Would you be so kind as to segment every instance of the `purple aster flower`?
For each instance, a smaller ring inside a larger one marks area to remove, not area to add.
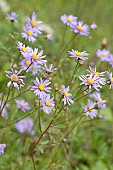
[[[88,36],[89,32],[89,28],[88,25],[84,24],[84,26],[82,21],[78,21],[80,22],[77,22],[75,26],[72,27],[74,28],[72,28],[74,32],[81,35]]]
[[[41,71],[42,66],[38,64],[34,63],[33,63],[31,67],[32,75],[36,75],[37,73]]]
[[[54,108],[54,98],[50,98],[50,95],[48,94],[46,95],[44,95],[41,99],[41,103],[43,107],[44,112],[48,114],[51,113],[51,109]]]
[[[31,65],[31,59],[27,58],[23,58],[25,59],[21,59],[20,63],[18,64],[20,64],[22,69],[27,71],[25,72],[28,72],[31,68],[30,63]]]
[[[36,133],[34,132],[36,131],[32,130],[34,125],[33,120],[30,118],[26,118],[22,120],[21,120],[15,124],[15,126],[19,133],[23,133],[27,132],[28,134],[33,135]]]
[[[45,81],[41,79],[43,78],[40,78],[40,81],[36,76],[36,80],[34,80],[34,85],[36,86],[33,86],[32,85],[31,90],[33,90],[36,96],[37,94],[39,98],[41,98],[45,95],[47,95],[45,94],[51,91],[51,87],[47,87],[51,82],[48,81],[50,80],[45,80]]]
[[[101,50],[99,48],[96,52],[97,58],[98,56],[101,60],[102,61],[109,61],[110,51],[109,51],[105,49]]]
[[[98,110],[94,109],[95,105],[95,103],[89,100],[88,101],[88,102],[86,106],[84,106],[84,111],[86,114],[86,116],[90,116],[93,120],[94,117],[96,117],[97,111]]]
[[[31,110],[30,109],[28,102],[27,102],[24,100],[16,100],[17,106],[21,111],[26,112],[27,110]]]
[[[33,49],[30,57],[32,61],[32,62],[36,62],[38,64],[43,64],[47,62],[48,61],[44,60],[42,59],[46,57],[47,56],[43,55],[43,51],[42,49],[39,53],[38,51],[38,48],[35,48],[34,51]]]
[[[107,83],[110,85],[110,89],[113,88],[113,79],[112,72],[110,73],[108,73],[108,79]]]
[[[15,13],[13,12],[11,13],[7,13],[6,18],[7,19],[11,21],[12,22],[17,22],[16,18],[19,16]]]
[[[106,117],[102,114],[101,114],[97,117],[100,119],[104,119]]]
[[[42,69],[46,70],[46,73],[50,74],[54,72],[56,70],[58,69],[54,67],[53,64],[51,64],[47,67],[46,63],[45,65],[44,63],[44,68]]]
[[[98,108],[102,108],[103,110],[106,106],[105,102],[106,104],[106,100],[102,100],[102,99],[99,92],[96,92],[92,94],[91,93],[90,97],[94,98],[96,102],[96,107]]]
[[[72,49],[72,51],[68,51],[68,52],[71,56],[69,57],[75,57],[78,61],[78,59],[83,60],[89,59],[85,56],[88,56],[89,54],[85,52],[87,51],[80,52]]]
[[[62,22],[68,26],[72,27],[76,25],[77,21],[77,17],[76,17],[72,15],[68,15],[64,14],[64,15],[60,17],[60,19]]]
[[[35,29],[30,26],[26,26],[28,25],[24,26],[23,30],[24,28],[24,33],[22,33],[22,37],[29,40],[31,42],[35,42],[36,40],[35,36],[36,38],[37,36],[37,34],[36,29]]]
[[[36,20],[36,16],[35,12],[32,13],[32,17],[30,20],[30,17],[27,17],[27,25],[28,25],[35,29],[37,33],[38,34],[42,34],[42,29],[41,25],[42,21],[38,21]]]
[[[18,42],[17,45],[18,50],[19,49],[21,54],[25,57],[29,57],[30,54],[32,50],[32,48],[28,46],[26,48],[25,44],[21,43],[23,42]]]
[[[6,146],[6,144],[0,144],[0,155],[4,153],[4,150]]]
[[[113,67],[113,54],[110,54],[109,61],[108,59],[109,64]]]
[[[53,40],[53,35],[51,34],[47,34],[46,37],[46,39],[51,40]]]
[[[4,71],[6,72],[6,75],[10,80],[7,85],[8,89],[11,85],[12,83],[16,89],[17,87],[18,91],[20,87],[24,86],[23,78],[25,78],[25,76],[21,76],[19,75],[22,71],[21,69],[19,72],[15,70],[14,72],[12,68],[8,71]]]
[[[62,88],[61,93],[62,94],[64,98],[61,100],[64,102],[64,106],[67,102],[69,106],[71,104],[69,103],[74,104],[74,101],[71,99],[73,98],[72,94],[69,93],[70,89],[69,85],[67,88],[63,85],[60,87]]]
[[[92,23],[90,27],[92,30],[96,29],[97,27],[98,26],[94,23]]]
[[[5,107],[4,107],[4,102],[0,101],[0,107],[2,108],[0,110],[2,110],[2,112],[0,111],[1,112],[1,115],[3,118],[8,119],[8,113],[7,113],[7,109],[5,104]],[[3,107],[4,107],[4,108]],[[2,109],[3,108],[3,109]]]

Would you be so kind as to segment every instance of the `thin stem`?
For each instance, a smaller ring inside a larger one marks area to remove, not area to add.
[[[23,73],[25,73],[33,63],[32,61],[30,64],[26,69],[26,71],[25,69]]]
[[[34,170],[36,170],[35,161],[34,160],[33,153],[31,156],[33,164]]]
[[[71,86],[72,81],[74,76],[76,72],[79,67],[78,66],[79,61],[77,61],[77,63],[75,67],[74,71],[69,84]]]
[[[42,134],[41,122],[40,113],[40,109],[38,112],[38,116],[39,126],[40,131]],[[39,108],[40,106],[40,101],[39,103]]]

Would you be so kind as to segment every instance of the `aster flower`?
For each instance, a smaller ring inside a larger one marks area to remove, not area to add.
[[[42,29],[41,25],[42,21],[38,21],[36,20],[36,16],[35,12],[32,13],[32,17],[30,20],[30,17],[27,17],[27,25],[30,26],[36,30],[37,34],[42,34]]]
[[[60,87],[62,88],[61,93],[63,95],[63,99],[61,100],[64,102],[64,106],[67,102],[69,106],[71,104],[69,103],[74,104],[74,101],[72,100],[73,98],[72,94],[69,93],[70,89],[69,85],[67,88],[63,85]]]
[[[46,95],[44,95],[41,99],[41,103],[43,107],[44,112],[48,114],[52,113],[51,112],[51,109],[54,108],[54,98],[50,98],[50,95],[48,94]]]
[[[86,106],[84,106],[84,111],[86,114],[86,116],[90,116],[93,120],[94,117],[96,117],[97,111],[98,110],[94,109],[95,105],[95,103],[89,100],[88,101],[88,102]]]
[[[76,26],[77,21],[77,17],[76,17],[72,15],[68,15],[64,14],[64,15],[60,17],[60,20],[65,24],[68,26],[73,27],[75,24]]]
[[[72,49],[72,51],[68,51],[68,52],[71,56],[69,57],[75,57],[75,59],[79,60],[77,59],[81,60],[85,60],[89,58],[85,57],[89,55],[89,54],[85,52],[87,51],[80,52]]]
[[[17,22],[16,18],[19,16],[15,13],[13,12],[11,13],[7,13],[6,18],[6,19],[11,21],[12,22]]]
[[[3,101],[0,101],[0,107],[1,107],[1,110],[0,110],[1,116],[6,119],[8,119],[7,107],[6,107],[7,105],[5,105],[5,107],[4,107],[4,102]],[[3,111],[1,112],[1,110]],[[3,107],[4,107],[4,108]],[[3,109],[2,109],[3,108]]]
[[[84,26],[82,21],[78,21],[80,22],[77,22],[75,26],[72,27],[74,28],[72,28],[74,32],[81,35],[88,36],[89,32],[89,28],[88,25],[84,24]]]
[[[34,80],[34,85],[36,86],[32,86],[31,89],[32,90],[33,90],[36,96],[37,94],[39,98],[42,98],[45,94],[46,96],[46,93],[50,92],[51,88],[52,87],[47,87],[51,82],[48,81],[50,80],[45,80],[45,81],[41,79],[43,78],[40,78],[40,81],[36,76],[36,80]]]
[[[28,102],[27,102],[24,100],[16,100],[17,106],[22,112],[27,112],[25,111],[30,110],[30,108]]]
[[[96,102],[96,107],[98,108],[102,108],[103,110],[106,106],[105,102],[106,104],[106,100],[102,100],[101,96],[99,92],[96,92],[92,94],[91,93],[90,97],[94,98]]]
[[[110,54],[109,61],[108,59],[109,64],[113,67],[113,54]]]
[[[48,61],[44,60],[42,59],[46,57],[47,56],[43,55],[43,51],[42,49],[39,53],[38,51],[38,48],[35,48],[34,51],[33,49],[30,57],[32,61],[32,62],[36,62],[38,64],[43,64],[47,62]]]
[[[54,67],[53,64],[51,64],[47,67],[46,63],[45,65],[44,63],[44,68],[43,68],[46,72],[46,73],[50,74],[54,72],[56,70],[58,69]]]
[[[4,150],[6,146],[6,144],[0,144],[0,155],[4,153]]]
[[[22,36],[24,39],[28,39],[28,41],[33,42],[37,41],[36,40],[35,36],[36,38],[37,36],[37,34],[36,29],[35,29],[30,26],[26,26],[28,25],[24,26],[23,30],[24,28],[24,33],[22,33]]]
[[[41,71],[42,66],[38,64],[34,63],[33,63],[31,67],[32,75],[36,75],[37,73]]]
[[[101,114],[97,117],[100,119],[104,119],[105,118],[104,114]]]
[[[110,85],[110,89],[113,88],[113,76],[111,71],[109,74],[108,72],[108,79],[107,83]]]
[[[92,23],[90,27],[92,30],[96,29],[97,27],[98,26],[94,23]]]
[[[109,61],[110,51],[109,51],[105,49],[101,50],[99,48],[96,52],[97,58],[98,56],[101,60],[102,61]]]
[[[25,76],[20,76],[20,73],[23,71],[21,70],[18,72],[17,70],[13,71],[12,67],[11,69],[8,70],[10,71],[6,71],[6,75],[10,80],[7,85],[8,89],[11,85],[12,83],[16,89],[17,87],[18,91],[20,87],[24,86],[23,78],[25,78]]]
[[[31,59],[29,58],[23,58],[25,59],[21,59],[20,63],[18,64],[20,64],[22,69],[27,71],[25,72],[28,72],[31,68],[30,63],[31,65]]]
[[[32,130],[34,125],[33,120],[30,118],[27,118],[23,119],[16,123],[15,126],[19,133],[25,133],[26,131],[29,135],[33,135],[36,133],[34,132],[36,131]]]
[[[28,46],[26,48],[25,44],[21,43],[23,42],[18,42],[17,45],[18,50],[19,49],[21,54],[25,57],[29,57],[30,54],[32,50],[32,48]]]

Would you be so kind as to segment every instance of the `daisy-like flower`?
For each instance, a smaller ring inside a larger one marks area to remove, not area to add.
[[[113,54],[110,54],[109,61],[108,59],[109,64],[113,67]]]
[[[68,52],[71,56],[69,57],[75,57],[75,59],[79,60],[77,59],[81,60],[85,60],[89,58],[85,57],[89,55],[90,54],[86,53],[86,51],[81,52],[79,51],[73,50],[72,48],[72,51],[68,51]]]
[[[6,73],[6,75],[10,80],[7,85],[8,89],[11,85],[12,83],[16,89],[17,87],[18,91],[20,87],[24,86],[23,78],[25,78],[25,76],[20,76],[20,73],[23,71],[21,70],[18,72],[17,70],[13,71],[12,67],[9,71],[5,71]]]
[[[12,22],[17,22],[16,18],[19,16],[15,13],[13,12],[11,13],[7,13],[6,18],[6,19],[11,21]]]
[[[92,30],[96,29],[97,27],[98,26],[94,23],[92,23],[90,27]]]
[[[28,25],[35,29],[37,33],[38,34],[42,34],[42,29],[41,25],[42,21],[38,21],[36,20],[36,16],[35,12],[32,13],[32,17],[30,20],[30,17],[27,17],[27,25]]]
[[[31,65],[31,59],[27,58],[23,58],[25,59],[21,59],[20,63],[18,64],[20,64],[22,69],[27,71],[25,72],[28,72],[31,68],[30,63]]]
[[[95,76],[100,84],[105,85],[106,83],[106,78],[103,78],[103,76],[105,76],[106,71],[104,72],[98,72],[96,69],[96,67],[90,67],[89,65],[89,69],[91,70],[85,70],[89,72],[89,74],[85,75],[89,77],[92,73],[92,76]]]
[[[27,112],[25,111],[30,110],[30,108],[28,102],[27,102],[24,100],[16,100],[17,106],[22,112]]]
[[[34,80],[34,85],[36,86],[32,86],[31,89],[32,90],[34,91],[35,95],[36,95],[40,98],[41,98],[45,95],[47,95],[45,94],[51,91],[51,87],[47,87],[51,82],[48,81],[50,80],[45,80],[45,81],[41,79],[43,78],[40,78],[40,81],[36,76],[36,80]]]
[[[102,89],[102,87],[99,82],[97,77],[92,75],[91,73],[90,76],[86,76],[86,75],[79,76],[79,79],[83,82],[79,85],[84,85],[88,86],[89,89],[92,89],[93,88],[97,90],[98,92],[101,87]]]
[[[96,107],[98,108],[102,108],[103,110],[106,106],[105,102],[106,104],[106,100],[102,100],[101,96],[99,92],[96,92],[92,94],[91,93],[90,97],[94,98],[96,102]]]
[[[21,120],[15,124],[15,126],[19,133],[26,133],[26,131],[29,135],[33,135],[36,133],[34,132],[36,131],[32,130],[34,125],[33,120],[30,118],[26,118],[22,120]]]
[[[63,99],[61,100],[64,102],[64,106],[67,102],[69,104],[67,105],[74,104],[74,101],[72,100],[73,98],[72,94],[69,93],[70,89],[69,85],[67,88],[63,85],[60,87],[62,88],[61,93],[63,95]]]
[[[50,95],[48,94],[44,96],[41,98],[41,103],[43,107],[44,112],[48,114],[52,113],[51,112],[51,109],[54,108],[54,104],[55,106],[54,102],[54,98],[50,98]]]
[[[29,57],[30,54],[32,50],[32,48],[28,46],[26,48],[25,44],[21,43],[23,42],[18,42],[17,45],[18,50],[19,49],[21,54],[25,57]]]
[[[39,53],[38,51],[38,48],[35,48],[34,51],[33,49],[30,57],[32,61],[32,62],[36,62],[38,64],[43,64],[47,62],[48,61],[44,60],[42,59],[46,57],[47,56],[43,55],[43,51],[42,49]]]
[[[72,15],[68,15],[64,14],[64,15],[60,17],[60,19],[62,22],[68,26],[72,27],[76,25],[77,21],[77,17],[76,17]]]
[[[74,28],[72,28],[74,32],[81,35],[88,36],[89,32],[89,28],[88,25],[84,24],[84,26],[82,21],[78,21],[80,22],[77,22],[75,26],[72,27]]]
[[[34,63],[33,63],[31,67],[32,75],[36,75],[37,73],[41,71],[42,66],[38,64]]]
[[[27,26],[24,26],[23,30],[24,28],[24,33],[22,33],[22,37],[25,39],[28,39],[28,41],[33,42],[37,41],[36,40],[35,36],[36,38],[37,36],[37,34],[36,29],[35,29],[30,26],[26,25]]]
[[[89,100],[88,101],[88,102],[86,106],[84,106],[84,111],[87,117],[88,116],[89,116],[93,119],[95,116],[96,118],[97,110],[93,108],[95,108],[95,103]]]
[[[0,101],[1,110],[0,110],[1,116],[6,119],[8,119],[8,113],[7,113],[7,109],[5,104],[5,107],[4,107],[4,102]],[[3,107],[4,107],[4,108]],[[3,109],[2,108],[3,108]],[[2,111],[1,111],[2,110]]]
[[[108,79],[107,83],[110,85],[110,89],[113,88],[113,76],[111,71],[109,74],[108,72]]]
[[[46,73],[50,74],[54,72],[56,70],[58,69],[54,67],[53,64],[51,64],[47,67],[46,63],[45,65],[44,63],[44,68],[43,68],[46,72]]]
[[[6,146],[6,144],[0,144],[0,155],[4,153],[4,150]]]
[[[111,52],[105,49],[101,50],[99,48],[96,52],[97,58],[98,56],[101,60],[102,61],[109,61],[110,53]]]

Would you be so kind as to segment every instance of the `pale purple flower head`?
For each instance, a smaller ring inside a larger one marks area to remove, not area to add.
[[[35,12],[32,13],[32,17],[30,20],[30,17],[27,17],[27,25],[32,27],[32,28],[36,30],[37,34],[42,34],[42,29],[41,25],[42,21],[38,21],[36,20],[36,16]]]
[[[6,146],[6,144],[0,144],[0,155],[4,153],[4,150]]]
[[[72,28],[75,33],[78,34],[86,36],[88,36],[89,32],[89,28],[88,25],[84,24],[84,26],[82,21],[78,21],[80,22],[77,22],[75,26],[72,27],[74,28]]]
[[[25,133],[26,131],[29,135],[33,135],[36,133],[34,132],[36,131],[32,130],[34,125],[33,120],[30,118],[27,118],[23,119],[16,123],[15,126],[19,133]]]
[[[26,48],[25,44],[21,43],[23,42],[18,42],[17,45],[18,50],[19,49],[21,54],[25,57],[29,57],[30,54],[32,50],[32,48],[28,46]]]
[[[105,117],[105,115],[103,114],[101,114],[97,117],[100,119],[104,119]]]
[[[16,18],[19,16],[15,13],[13,12],[11,13],[7,13],[6,18],[6,19],[11,21],[12,22],[17,22]]]
[[[56,70],[58,69],[54,67],[53,64],[50,64],[47,68],[47,65],[45,63],[43,68],[46,72],[46,73],[50,74],[54,72]]]
[[[37,73],[41,71],[42,66],[40,64],[34,63],[33,63],[31,67],[32,75],[36,75]]]
[[[27,112],[25,111],[30,110],[30,108],[28,102],[27,102],[24,100],[16,100],[17,106],[22,112]]]
[[[113,54],[110,54],[109,61],[108,59],[109,64],[113,67]]]
[[[102,108],[103,110],[106,106],[105,102],[106,104],[106,100],[102,100],[101,96],[99,92],[96,92],[92,94],[91,93],[90,97],[94,98],[96,102],[96,107],[98,108]]]
[[[63,85],[60,87],[62,88],[61,93],[63,95],[63,99],[61,100],[64,102],[64,106],[67,102],[69,104],[67,105],[74,104],[74,101],[72,100],[73,98],[72,94],[69,93],[70,89],[69,85],[67,88]]]
[[[97,27],[98,26],[94,23],[92,23],[90,27],[92,30],[96,29]]]
[[[53,35],[51,34],[47,34],[46,37],[46,39],[51,40],[53,40]]]
[[[26,25],[27,26],[24,26],[23,30],[24,28],[24,33],[22,33],[22,37],[25,39],[28,39],[28,41],[33,42],[37,41],[36,40],[35,36],[36,38],[37,36],[37,34],[36,29],[35,29],[30,26]]]
[[[10,80],[7,85],[8,89],[11,85],[12,83],[16,89],[17,87],[18,91],[20,87],[24,86],[23,78],[25,78],[25,76],[20,76],[20,74],[22,71],[23,70],[17,71],[18,70],[13,71],[12,67],[9,71],[6,71],[6,75]]]
[[[77,17],[76,17],[72,15],[68,15],[64,14],[64,15],[60,17],[60,19],[62,22],[68,26],[72,27],[76,25],[77,21]]]
[[[81,52],[79,51],[73,50],[72,48],[72,51],[68,51],[68,52],[71,56],[69,57],[75,57],[75,59],[79,60],[77,59],[81,60],[85,60],[89,58],[85,57],[89,55],[90,54],[86,53],[86,51]]]
[[[50,80],[45,80],[45,81],[41,79],[43,78],[40,78],[40,81],[36,76],[36,80],[34,80],[34,85],[36,86],[32,86],[31,89],[32,90],[34,91],[35,95],[36,95],[40,98],[41,98],[45,95],[47,95],[45,94],[51,91],[51,87],[47,87],[51,82],[48,81]]]
[[[20,64],[22,69],[27,71],[25,72],[28,72],[31,68],[30,63],[31,65],[31,59],[29,58],[23,58],[25,59],[21,59],[20,63],[18,64]]]
[[[54,98],[50,98],[50,95],[48,94],[46,95],[45,95],[40,99],[42,100],[40,100],[43,107],[44,112],[48,114],[50,114],[52,110],[50,109],[54,108],[54,104],[55,106],[54,102]]]
[[[97,111],[95,108],[94,110],[95,106],[96,103],[92,102],[93,101],[88,100],[88,102],[86,106],[84,106],[84,111],[86,115],[86,116],[90,116],[93,120],[94,117],[96,117]]]
[[[108,75],[108,79],[107,83],[110,85],[110,89],[113,88],[113,77],[112,72],[109,72]]]
[[[98,56],[101,60],[102,61],[109,61],[110,53],[111,52],[105,49],[101,50],[99,48],[96,52],[97,58]]]

